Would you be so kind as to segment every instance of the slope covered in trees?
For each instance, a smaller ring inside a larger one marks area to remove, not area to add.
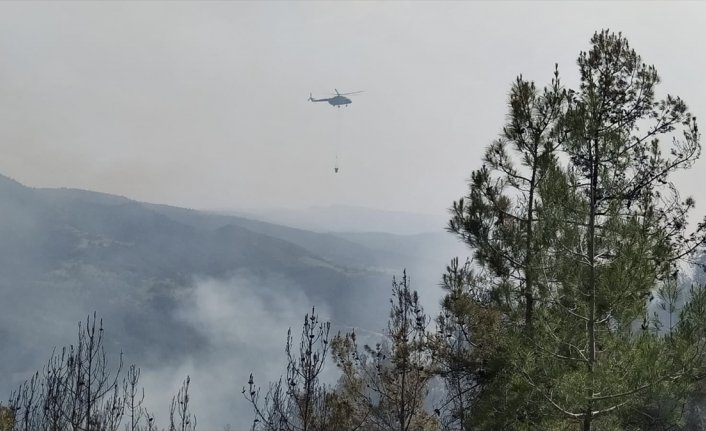
[[[276,303],[293,308],[310,303],[334,313],[338,324],[377,327],[385,322],[386,284],[393,271],[410,261],[437,268],[444,258],[430,261],[432,249],[409,246],[420,240],[417,236],[385,236],[385,241],[374,242],[375,233],[358,242],[355,234],[347,238],[207,212],[142,203],[122,197],[81,190],[30,188],[0,175],[0,292],[0,344],[13,348],[0,350],[0,387],[6,392],[43,364],[53,347],[70,343],[76,322],[95,309],[104,319],[112,335],[106,339],[106,348],[113,353],[123,350],[127,360],[140,364],[148,380],[151,371],[165,366],[177,366],[189,359],[205,360],[224,340],[195,320],[203,314],[214,315],[212,309],[196,310],[203,286],[217,286],[204,290],[221,298],[215,305],[244,296],[268,309],[276,321],[279,310],[269,298],[286,298]],[[237,341],[227,345],[233,358],[247,357],[247,346]],[[442,237],[438,249],[455,245],[455,239],[441,230],[433,238]],[[379,245],[399,244],[403,252],[395,253]],[[231,308],[248,311],[244,304]]]

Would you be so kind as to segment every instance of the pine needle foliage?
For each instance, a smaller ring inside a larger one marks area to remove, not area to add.
[[[353,422],[362,429],[377,431],[422,431],[437,429],[437,420],[429,414],[424,407],[429,382],[435,373],[434,363],[429,346],[430,341],[427,330],[429,321],[421,306],[417,292],[411,289],[406,271],[400,280],[393,279],[389,322],[384,338],[373,346],[365,344],[361,350],[355,333],[337,334],[332,345],[333,357],[342,372],[339,394],[347,400],[354,418]]]
[[[476,368],[467,368],[467,376],[479,385],[464,424],[467,429],[525,429],[558,430],[667,429],[683,422],[682,410],[689,390],[703,373],[705,308],[703,289],[695,285],[680,309],[670,305],[668,329],[653,313],[655,306],[680,293],[677,284],[680,267],[704,241],[705,222],[688,228],[689,213],[694,207],[693,198],[682,199],[671,180],[676,172],[690,168],[701,153],[697,123],[681,98],[669,95],[659,100],[655,92],[660,79],[654,66],[647,66],[622,35],[605,30],[594,34],[589,51],[580,53],[577,61],[581,85],[569,90],[561,84],[557,67],[550,85],[540,91],[520,76],[511,88],[508,119],[499,139],[488,147],[482,168],[472,173],[468,195],[453,204],[449,230],[459,235],[473,250],[478,276],[463,283],[481,294],[463,294],[475,306],[461,310],[453,305],[458,294],[452,289],[444,304],[445,321],[475,321],[477,327],[467,329],[470,355],[487,364],[500,364],[490,378],[481,378]],[[493,349],[482,349],[474,340],[484,339],[476,315],[490,309],[501,316]]]

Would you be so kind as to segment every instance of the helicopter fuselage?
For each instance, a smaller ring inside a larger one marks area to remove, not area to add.
[[[348,105],[352,103],[351,99],[340,94],[329,98],[317,99],[310,96],[309,100],[312,102],[328,102],[332,106],[339,107]]]
[[[328,99],[327,100],[330,105],[335,106],[347,105],[353,102],[348,98],[347,97],[338,95],[338,96],[333,97]]]

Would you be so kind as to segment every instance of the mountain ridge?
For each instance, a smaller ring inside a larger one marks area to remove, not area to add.
[[[374,331],[385,326],[391,279],[407,268],[421,297],[432,310],[442,292],[436,285],[446,262],[455,252],[456,241],[444,232],[414,235],[350,232],[326,233],[279,225],[270,222],[165,205],[140,202],[126,197],[79,189],[29,187],[0,174],[0,308],[0,345],[13,347],[0,350],[0,388],[8,392],[44,364],[52,349],[74,342],[76,323],[95,311],[105,320],[107,349],[111,352],[125,352],[126,363],[136,363],[150,373],[179,369],[190,363],[211,363],[217,360],[238,362],[244,375],[255,367],[264,356],[279,357],[287,327],[297,326],[300,316],[316,307],[344,331],[348,325]]]

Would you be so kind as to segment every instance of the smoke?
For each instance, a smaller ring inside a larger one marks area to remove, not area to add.
[[[164,427],[168,420],[168,405],[188,374],[191,378],[191,411],[196,415],[199,429],[206,430],[222,429],[229,424],[235,429],[249,429],[253,419],[251,407],[241,394],[241,388],[247,384],[250,372],[254,374],[256,383],[266,392],[269,382],[277,380],[286,367],[285,349],[286,335],[290,326],[296,341],[305,314],[310,312],[313,305],[299,287],[279,276],[261,276],[243,272],[227,280],[207,278],[195,280],[195,288],[183,299],[175,313],[178,318],[192,327],[208,340],[207,348],[184,352],[183,360],[176,365],[142,370],[142,384],[146,389],[146,405],[156,416],[157,423]],[[325,307],[319,308],[317,303],[316,311],[323,322],[329,314]]]
[[[252,242],[237,243],[243,248],[222,246],[186,248],[182,245],[211,244],[215,236],[205,229],[197,235],[180,222],[155,216],[151,210],[125,204],[125,199],[74,191],[33,190],[0,176],[0,192],[2,196],[0,265],[3,275],[0,285],[0,345],[12,347],[0,350],[0,387],[7,394],[44,365],[54,349],[76,343],[77,324],[95,311],[105,326],[105,349],[113,372],[123,351],[125,367],[132,363],[141,368],[141,384],[145,389],[147,407],[156,415],[158,426],[167,426],[170,400],[188,374],[191,378],[191,408],[202,430],[220,429],[229,424],[235,429],[249,429],[253,416],[241,392],[251,372],[263,391],[285,371],[285,337],[290,326],[296,344],[304,317],[315,305],[321,321],[332,322],[331,335],[355,329],[361,343],[376,344],[387,321],[392,275],[401,276],[404,267],[430,318],[435,317],[442,291],[437,284],[449,257],[455,255],[455,241],[435,240],[434,235],[406,236],[379,234],[314,234],[263,227],[263,236],[248,234]],[[223,279],[222,273],[232,274],[233,262],[212,265],[207,256],[221,256],[228,252],[247,269]],[[322,381],[335,385],[339,373],[329,357]],[[180,220],[201,229],[204,220],[179,213]],[[349,256],[359,257],[368,252],[361,265],[346,266]],[[297,247],[311,247],[311,253],[329,258],[314,258]],[[277,234],[296,245],[283,248]],[[267,257],[277,255],[271,264]]]

